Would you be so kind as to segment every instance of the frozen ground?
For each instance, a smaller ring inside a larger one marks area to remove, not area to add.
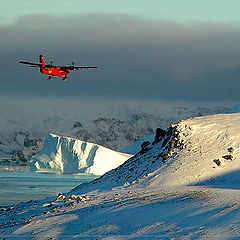
[[[240,184],[240,160],[240,113],[234,114],[222,114],[185,120],[161,133],[154,144],[148,146],[143,151],[127,161],[122,165],[90,183],[80,185],[67,194],[65,201],[52,198],[20,204],[16,206],[1,209],[0,222],[1,237],[8,239],[154,239],[240,239],[240,233]],[[231,159],[224,159],[225,155],[232,156]]]

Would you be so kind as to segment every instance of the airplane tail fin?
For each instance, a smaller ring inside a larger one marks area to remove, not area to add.
[[[39,56],[40,62],[42,65],[42,67],[45,67],[45,63],[44,60],[43,55],[41,55]]]

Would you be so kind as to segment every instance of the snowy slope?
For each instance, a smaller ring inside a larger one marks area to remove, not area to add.
[[[210,116],[193,118],[183,121],[164,130],[158,129],[153,143],[145,147],[137,154],[118,167],[92,182],[80,185],[66,195],[68,201],[56,200],[52,198],[30,203],[23,203],[15,207],[2,209],[0,221],[1,226],[0,231],[4,237],[10,238],[40,239],[44,238],[71,239],[147,239],[240,239],[240,233],[240,206],[239,202],[240,194],[240,149],[240,113],[234,114],[221,114]],[[224,159],[226,155],[231,155],[233,159]]]
[[[159,143],[149,146],[149,151],[143,154],[138,154],[127,161],[120,167],[108,173],[99,179],[94,183],[94,187],[102,188],[102,186],[106,187],[110,189],[117,186],[127,185],[133,183],[141,184],[145,187],[149,186],[153,187],[162,186],[191,185],[196,185],[207,182],[210,184],[217,183],[219,179],[224,176],[224,184],[232,184],[232,177],[234,176],[234,183],[237,187],[239,178],[238,174],[229,174],[236,172],[240,169],[240,148],[240,113],[234,114],[220,114],[211,116],[199,117],[182,121],[174,126],[174,133],[172,128],[167,129],[167,134]],[[165,161],[161,156],[169,152],[169,145],[173,139],[179,139],[178,147],[171,148],[171,153]],[[233,146],[232,160],[225,160],[222,156],[231,154],[227,151]],[[223,166],[217,166],[216,161],[219,159]],[[221,181],[220,185],[224,185]]]
[[[30,165],[30,170],[40,172],[63,173],[82,173],[103,174],[110,170],[119,166],[125,161],[133,155],[120,153],[101,146],[99,145],[83,141],[71,138],[60,136],[54,134],[50,134],[46,136],[42,150],[31,158]]]
[[[152,143],[154,139],[154,135],[149,135],[147,136],[142,138],[130,145],[125,147],[126,148],[121,149],[120,152],[127,153],[127,154],[131,154],[135,155],[137,153],[141,150],[141,146],[143,142],[148,142]]]

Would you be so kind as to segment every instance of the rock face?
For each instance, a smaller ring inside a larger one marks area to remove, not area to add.
[[[53,134],[49,134],[45,139],[44,145],[41,152],[38,153],[31,158],[30,165],[30,170],[40,172],[63,173],[87,173],[98,174],[100,175],[105,173],[108,171],[117,167],[126,161],[132,155],[117,152],[101,146],[99,145],[83,141],[72,138],[59,136]]]

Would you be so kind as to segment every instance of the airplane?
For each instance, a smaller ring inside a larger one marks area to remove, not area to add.
[[[68,80],[68,76],[67,75],[73,70],[92,69],[96,69],[99,67],[95,66],[74,66],[74,61],[71,66],[69,66],[53,65],[52,61],[50,61],[50,64],[45,64],[43,55],[39,55],[40,63],[35,63],[24,61],[19,61],[19,64],[23,64],[30,65],[30,67],[39,67],[42,74],[50,75],[47,79],[47,80],[51,80],[55,77],[53,76],[57,76],[61,77],[61,81],[63,82]]]

